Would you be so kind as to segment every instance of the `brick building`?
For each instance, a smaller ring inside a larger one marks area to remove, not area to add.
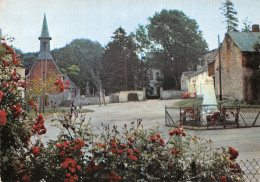
[[[220,48],[221,68],[222,92],[222,96],[229,99],[236,100],[245,101],[260,100],[260,84],[259,79],[252,79],[259,73],[260,53],[259,44],[260,46],[260,40],[259,25],[253,25],[252,32],[227,32]],[[212,62],[209,66],[209,73],[215,80],[215,91],[217,96],[221,95],[220,94],[219,73],[219,53],[217,53],[214,64],[214,72],[212,69]]]
[[[35,83],[34,84],[30,86],[36,88],[41,87],[41,84],[46,84],[49,80],[53,80],[57,79],[57,76],[62,76],[62,74],[59,69],[54,60],[50,52],[50,42],[51,38],[49,34],[47,23],[46,16],[44,15],[43,23],[40,38],[39,36],[40,44],[40,50],[39,54],[34,63],[27,77],[31,83]],[[53,89],[47,93],[49,97],[42,98],[44,97],[39,98],[39,102],[42,107],[44,105],[47,106],[49,105],[51,101],[57,105],[59,105],[64,101],[75,99],[80,96],[80,92],[78,87],[73,83],[72,83],[69,89],[62,93],[60,93],[58,89]],[[69,80],[68,76],[67,78],[63,78],[63,80]]]

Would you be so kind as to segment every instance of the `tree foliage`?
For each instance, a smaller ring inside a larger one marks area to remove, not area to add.
[[[243,23],[243,27],[241,31],[244,32],[250,32],[251,30],[251,25],[252,23],[248,18],[247,16],[246,19],[244,19],[242,23]]]
[[[119,91],[124,90],[128,90],[137,89],[139,86],[138,80],[139,72],[139,60],[136,54],[137,49],[135,45],[131,36],[127,36],[125,30],[120,27],[114,32],[112,39],[114,39],[106,46],[102,61],[102,68],[103,66],[102,77],[103,85],[107,92],[110,93]]]
[[[149,24],[145,27],[146,31],[145,32],[144,27],[140,26],[139,27],[136,32],[135,40],[146,49],[149,49],[148,53],[150,58],[148,61],[155,62],[151,64],[161,69],[164,76],[164,89],[175,88],[179,88],[179,84],[178,79],[180,78],[182,71],[186,70],[194,64],[197,63],[197,59],[204,53],[205,53],[207,48],[207,44],[202,35],[202,31],[199,30],[199,26],[195,20],[188,17],[181,11],[175,10],[163,10],[159,13],[157,12],[154,16],[149,18]],[[149,41],[143,41],[140,37],[149,39]],[[146,44],[150,42],[149,46]]]
[[[225,18],[225,20],[227,31],[238,31],[237,26],[238,28],[238,20],[236,16],[237,15],[237,11],[234,9],[234,5],[231,0],[226,0],[226,1],[222,3],[222,7],[220,9]]]

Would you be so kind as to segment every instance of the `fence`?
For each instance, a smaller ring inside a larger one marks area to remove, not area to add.
[[[249,127],[253,127],[260,126],[260,107],[243,107],[239,106],[233,107],[223,107],[219,106],[218,108],[213,109],[212,106],[184,107],[169,107],[165,106],[165,126],[175,126],[177,127],[181,125],[185,126],[185,128],[190,129],[215,129],[232,128]]]
[[[251,160],[253,161],[241,161],[237,163],[239,164],[242,171],[243,171],[243,175],[244,181],[249,182],[259,182],[260,180],[260,161],[255,159]]]

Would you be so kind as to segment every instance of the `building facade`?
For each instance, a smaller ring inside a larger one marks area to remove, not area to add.
[[[43,84],[48,84],[51,80],[52,84],[57,78],[61,78],[65,81],[64,77],[63,76],[55,62],[50,52],[50,41],[52,38],[50,37],[48,28],[47,23],[46,16],[44,15],[43,23],[40,38],[39,36],[40,44],[40,50],[39,54],[34,63],[27,77],[30,82],[30,87],[33,88],[41,88]],[[55,88],[51,83],[51,85],[47,92],[48,97],[39,97],[38,102],[39,100],[40,106],[48,106],[51,102],[57,104],[55,105],[59,105],[63,102],[70,99],[75,98],[80,96],[79,89],[73,82],[70,86],[74,88],[69,89],[62,93],[57,89],[52,89]],[[69,78],[66,79],[69,80]]]
[[[222,95],[225,99],[226,98],[233,100],[245,101],[260,100],[260,82],[256,77],[255,81],[253,78],[259,72],[260,54],[260,40],[259,25],[255,32],[227,32],[220,48],[220,56],[217,54],[214,65],[215,91],[217,96],[221,95],[220,94],[220,75],[221,77]],[[219,65],[219,56],[221,61],[221,68]],[[220,68],[221,70],[221,75],[220,74]]]

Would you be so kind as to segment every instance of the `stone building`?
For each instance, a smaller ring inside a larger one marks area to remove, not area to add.
[[[252,32],[227,32],[220,48],[221,67],[220,69],[219,65],[219,54],[217,53],[214,64],[214,72],[211,70],[210,75],[214,77],[215,83],[215,91],[217,96],[221,95],[220,94],[219,71],[221,69],[222,95],[225,98],[236,100],[245,101],[260,100],[260,82],[259,78],[260,48],[260,40],[259,25],[253,25]]]
[[[54,60],[50,52],[50,41],[52,38],[50,37],[48,28],[47,23],[46,16],[44,15],[43,23],[40,38],[39,36],[40,44],[40,50],[39,54],[34,63],[28,75],[27,74],[28,80],[34,84],[30,84],[30,87],[37,88],[41,87],[42,84],[46,84],[49,80],[55,81],[57,78],[62,76],[62,74],[59,69]],[[47,106],[49,105],[51,101],[57,105],[59,105],[65,100],[66,100],[70,99],[73,94],[76,95],[75,97],[79,96],[79,92],[76,88],[76,93],[75,91],[76,85],[72,84],[73,89],[70,89],[64,92],[65,93],[61,93],[56,89],[52,89],[47,93],[49,97],[44,97],[46,98],[41,97],[39,98],[39,102],[41,106]],[[65,82],[64,78],[63,79]]]

